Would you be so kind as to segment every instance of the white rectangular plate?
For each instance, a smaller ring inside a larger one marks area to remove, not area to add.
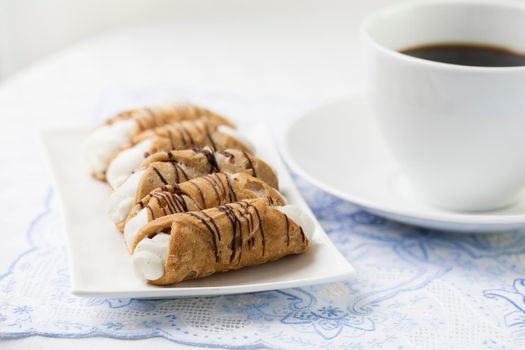
[[[93,179],[89,174],[84,162],[82,145],[90,130],[85,129],[60,129],[45,131],[42,135],[48,158],[62,203],[66,226],[70,259],[72,293],[80,296],[126,298],[161,298],[206,295],[231,294],[279,289],[331,282],[349,278],[354,272],[353,268],[334,246],[316,219],[316,227],[309,250],[301,255],[287,257],[278,261],[254,267],[218,274],[201,279],[184,282],[171,287],[161,287],[148,285],[135,276],[132,269],[131,260],[123,239],[112,223],[107,212],[109,189],[107,185]],[[263,124],[254,124],[241,128],[254,143],[257,155],[273,166],[278,173],[281,189],[289,204],[295,204],[305,209],[313,217],[312,213],[295,187],[274,145],[272,136]]]

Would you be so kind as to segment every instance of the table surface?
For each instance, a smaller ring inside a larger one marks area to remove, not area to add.
[[[172,22],[152,25],[109,34],[77,45],[47,58],[0,84],[0,163],[9,165],[10,171],[0,172],[0,182],[7,185],[0,189],[0,212],[10,214],[0,216],[0,227],[9,227],[10,231],[0,230],[0,274],[17,257],[24,243],[28,222],[18,218],[32,218],[41,211],[41,201],[14,202],[17,193],[30,193],[36,198],[45,198],[48,188],[42,185],[42,178],[49,176],[39,171],[28,171],[27,163],[31,162],[37,170],[45,166],[41,156],[35,156],[38,129],[83,125],[99,112],[94,107],[104,91],[144,89],[174,86],[212,93],[217,92],[249,99],[284,101],[283,105],[312,106],[365,90],[357,24],[367,12],[394,1],[378,0],[358,3],[344,0],[269,2],[268,6],[259,4],[255,9],[234,0],[227,0],[224,5],[189,17],[187,13],[175,14]],[[33,336],[27,338],[1,341],[1,349],[37,348],[42,349],[97,348],[102,346],[117,349],[165,348],[184,347],[162,338],[130,341],[107,338],[62,339]],[[288,120],[269,119],[278,129],[301,110],[289,109]],[[469,328],[469,323],[452,323],[466,328],[457,330],[458,334]],[[502,301],[501,308],[509,306]],[[427,253],[422,246],[420,252]]]
[[[250,8],[227,7],[191,18],[175,17],[170,24],[163,23],[110,34],[77,45],[45,59],[0,84],[0,117],[4,126],[0,130],[1,148],[21,142],[29,136],[33,138],[37,129],[78,124],[86,116],[78,114],[91,112],[90,108],[101,91],[120,86],[135,87],[169,85],[177,85],[244,96],[292,98],[308,99],[312,104],[349,94],[362,88],[358,32],[358,23],[365,13],[386,1],[376,1],[358,8],[350,2],[335,1],[325,2],[305,2],[291,1],[284,5],[275,4],[257,8],[258,14],[251,13]],[[109,346],[113,349],[140,349],[146,345],[157,349],[172,348],[176,345],[162,338],[133,341],[105,338],[63,339],[39,337],[2,341],[2,349],[38,348],[43,349],[64,349],[76,346],[87,349],[92,347]],[[46,190],[37,185],[42,174],[22,174],[23,182],[13,174],[2,179],[14,185],[9,189],[1,190],[0,194],[6,197],[23,186],[26,191],[29,186],[36,197]],[[18,252],[14,247],[20,246],[23,235],[9,235],[0,255],[0,271],[4,270]],[[39,210],[38,204],[12,209],[7,203],[0,203],[0,209],[13,212],[14,218],[23,210],[29,218]],[[14,223],[4,216],[0,220],[21,232],[25,230],[26,222]],[[4,163],[12,161],[11,156],[1,151],[0,158]],[[30,154],[17,154],[18,159],[30,159]]]

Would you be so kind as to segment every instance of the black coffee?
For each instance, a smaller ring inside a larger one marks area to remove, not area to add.
[[[525,53],[519,53],[503,47],[473,44],[450,44],[444,43],[442,44],[432,44],[414,47],[402,50],[400,52],[411,56],[428,60],[452,64],[470,66],[493,67],[500,67],[525,66]]]

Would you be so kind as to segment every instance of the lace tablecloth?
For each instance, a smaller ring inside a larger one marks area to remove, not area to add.
[[[25,235],[25,242],[11,263],[0,272],[0,339],[42,335],[56,337],[76,337],[99,336],[130,339],[160,337],[179,343],[230,348],[250,348],[261,347],[291,349],[343,348],[348,349],[517,349],[525,347],[525,233],[517,232],[470,235],[437,232],[396,223],[373,215],[323,192],[296,177],[299,188],[330,237],[357,269],[355,279],[333,284],[231,296],[188,298],[168,300],[105,299],[73,297],[69,292],[68,262],[64,238],[62,217],[58,208],[58,199],[39,161],[26,161],[35,157],[31,148],[18,152],[28,157],[10,157],[5,150],[1,153],[3,163],[15,167],[24,174],[42,173],[39,179],[23,186],[2,189],[2,210],[18,215],[16,208],[26,204],[35,208],[33,217],[3,218],[4,245],[0,250],[11,249],[8,237]],[[253,101],[237,101],[202,95],[196,101],[207,101],[230,114],[271,115],[274,121],[290,110],[276,103],[282,113],[271,113]],[[107,92],[100,94],[106,97],[92,111],[94,120],[118,108],[149,99],[136,94]],[[2,181],[13,181],[10,174],[2,173]]]

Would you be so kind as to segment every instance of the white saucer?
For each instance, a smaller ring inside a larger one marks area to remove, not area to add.
[[[433,207],[420,201],[412,194],[409,186],[399,172],[383,142],[377,126],[370,113],[363,98],[357,96],[320,107],[305,114],[291,125],[284,136],[281,144],[284,157],[294,170],[320,188],[336,196],[354,203],[376,214],[395,220],[425,227],[451,231],[484,232],[507,230],[525,227],[525,199],[513,206],[502,210],[479,213],[459,213]]]

